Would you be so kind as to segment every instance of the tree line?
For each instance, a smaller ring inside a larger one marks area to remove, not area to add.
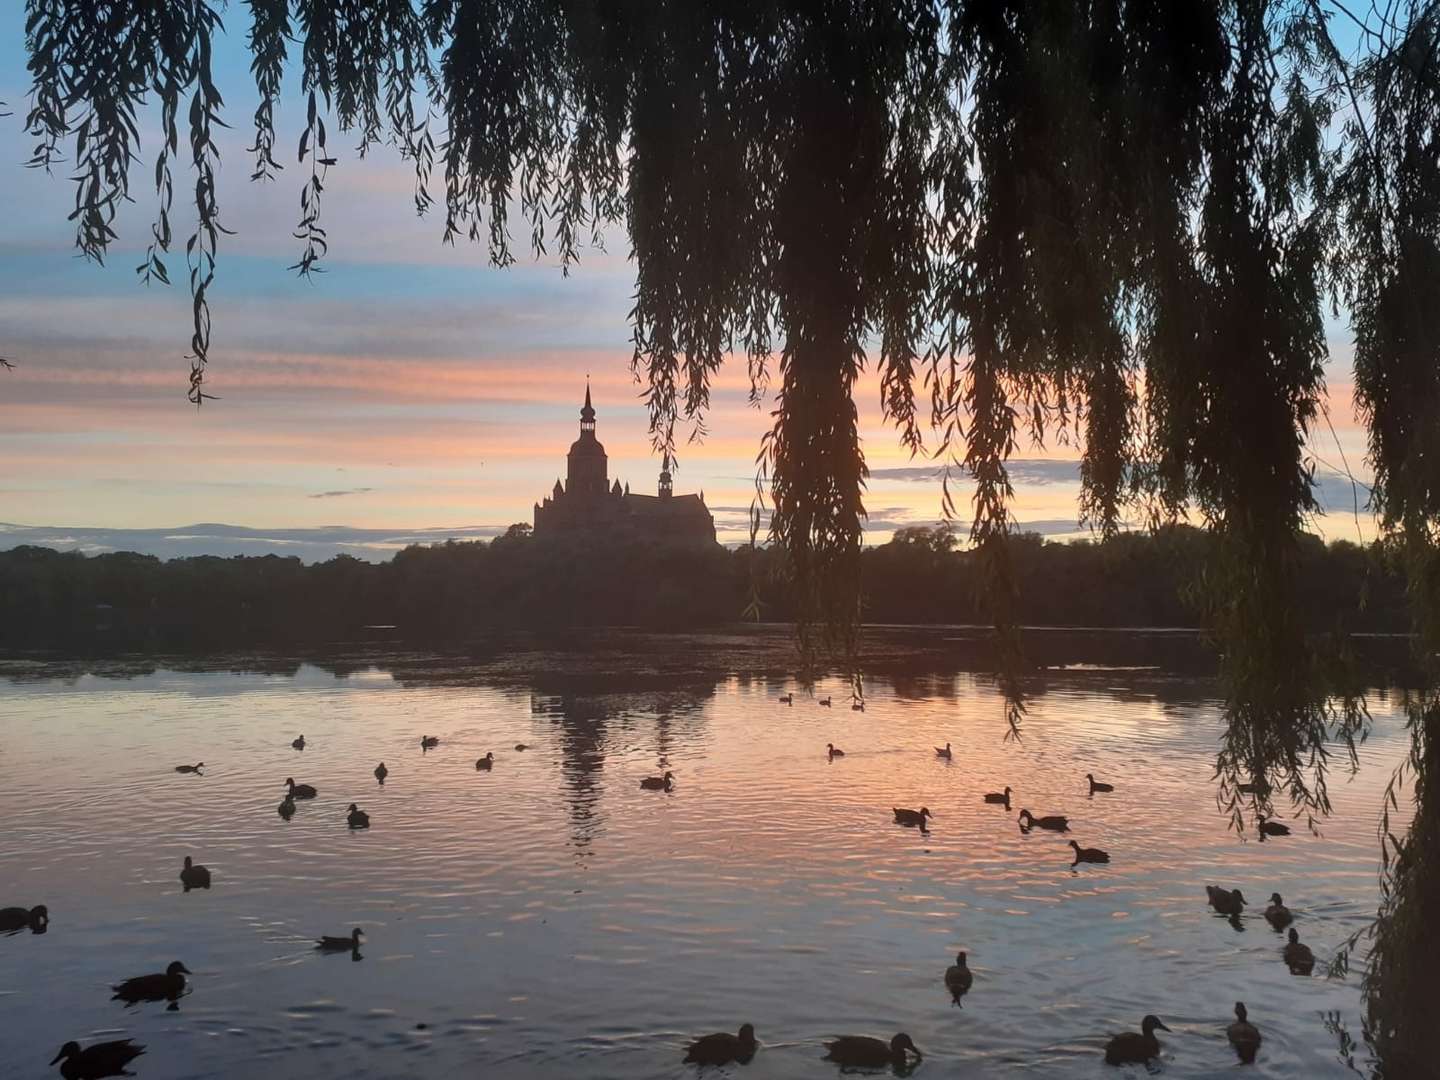
[[[0,553],[0,648],[10,651],[49,649],[198,651],[240,647],[309,647],[373,639],[452,644],[507,628],[632,626],[680,630],[754,619],[789,622],[798,612],[783,554],[776,548],[675,547],[645,542],[600,546],[537,539],[521,524],[494,540],[410,546],[378,564],[345,555],[314,564],[278,555],[161,559],[131,551],[90,555],[25,545]],[[1179,627],[1200,624],[1199,601],[1217,541],[1206,531],[1178,525],[1152,533],[1122,533],[1100,541],[1050,542],[1033,533],[1014,537],[1018,622],[1030,626]],[[913,527],[866,551],[861,562],[862,619],[869,623],[984,624],[983,567],[975,551],[961,550],[947,528]],[[1410,627],[1403,570],[1390,547],[1310,538],[1301,546],[1304,618],[1319,632],[1407,632]]]

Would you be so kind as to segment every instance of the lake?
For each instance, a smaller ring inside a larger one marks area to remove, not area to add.
[[[35,663],[0,668],[0,903],[50,907],[49,933],[0,937],[0,1076],[39,1077],[64,1041],[132,1036],[149,1048],[132,1066],[140,1077],[677,1077],[689,1038],[753,1021],[762,1046],[750,1065],[705,1073],[760,1078],[836,1076],[821,1043],[834,1034],[908,1032],[926,1056],[915,1076],[1123,1076],[1101,1062],[1104,1039],[1154,1011],[1171,1027],[1160,1068],[1175,1077],[1225,1076],[1238,1065],[1222,1031],[1240,998],[1265,1037],[1252,1076],[1346,1077],[1342,1038],[1360,1038],[1358,977],[1321,977],[1334,948],[1375,913],[1380,796],[1407,739],[1395,707],[1378,693],[1358,775],[1332,774],[1333,818],[1264,844],[1237,837],[1216,807],[1212,768],[1221,726],[1213,682],[1143,670],[1052,671],[1030,706],[1020,741],[1007,740],[1000,699],[989,679],[969,673],[889,674],[868,681],[866,711],[851,711],[842,681],[821,682],[830,709],[779,676],[655,679],[640,655],[600,677],[555,681],[538,660],[534,679],[493,680],[460,660],[283,665],[269,673],[227,663],[144,667]],[[110,984],[180,959],[194,974],[177,1010],[110,1001]],[[1321,963],[1314,978],[1293,977],[1279,958],[1282,939],[1259,915],[1271,891],[1281,892]],[[1072,868],[1066,837],[1017,829],[1020,807],[1070,815],[1073,838],[1111,851],[1112,863]],[[1252,905],[1238,931],[1206,907],[1207,882],[1240,887]],[[958,949],[968,951],[975,986],[957,1007],[941,982]],[[287,776],[320,789],[287,823],[276,814]],[[360,956],[317,954],[314,937],[364,930]],[[185,854],[212,869],[213,888],[184,893],[177,877]],[[927,806],[935,814],[929,835],[894,825],[890,808]],[[643,791],[638,781],[670,769],[673,791]],[[368,832],[346,828],[349,802],[371,814]],[[1085,773],[1116,784],[1114,794],[1087,796]],[[1013,813],[980,798],[1009,784]],[[177,775],[172,766],[200,761],[204,775]],[[390,772],[382,788],[371,773],[382,759]]]

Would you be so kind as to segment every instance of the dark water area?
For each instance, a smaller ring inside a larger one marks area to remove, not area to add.
[[[1333,817],[1264,844],[1231,833],[1210,780],[1221,720],[1211,679],[1156,668],[1144,642],[1133,641],[1128,666],[1076,660],[1038,680],[1020,741],[1007,740],[1001,700],[986,676],[903,661],[901,647],[867,679],[865,712],[851,710],[844,682],[822,679],[811,696],[776,669],[747,663],[752,637],[629,638],[476,657],[358,655],[316,663],[287,658],[0,662],[0,905],[47,903],[50,930],[0,938],[0,1077],[39,1077],[64,1041],[133,1037],[149,1048],[131,1067],[140,1077],[679,1077],[688,1038],[753,1021],[762,1046],[752,1062],[706,1075],[831,1077],[822,1042],[835,1034],[908,1032],[926,1055],[915,1076],[1123,1076],[1102,1062],[1104,1038],[1154,1011],[1171,1027],[1158,1069],[1173,1077],[1220,1077],[1239,1067],[1223,1033],[1239,998],[1266,1040],[1248,1076],[1352,1076],[1339,1033],[1360,1037],[1358,977],[1322,977],[1333,950],[1375,913],[1380,796],[1407,743],[1399,713],[1384,691],[1369,695],[1374,724],[1355,775],[1332,773]],[[194,973],[177,1009],[110,1001],[110,984],[181,960]],[[1260,909],[1278,890],[1320,961],[1313,978],[1291,976]],[[1071,817],[1071,838],[1112,852],[1111,864],[1073,867],[1066,837],[1016,827],[1019,807]],[[1241,887],[1251,905],[1238,929],[1206,908],[1205,884]],[[956,950],[968,951],[975,986],[957,1007],[941,982]],[[320,790],[286,822],[276,814],[287,776]],[[313,938],[364,930],[359,956],[316,953]],[[184,893],[177,874],[187,853],[214,873],[211,889]],[[928,835],[892,823],[892,806],[932,809]],[[643,791],[638,781],[669,769],[673,791]],[[346,828],[349,802],[371,814],[369,831]],[[1088,796],[1085,773],[1116,784],[1114,794]],[[1013,811],[980,798],[1009,784]],[[172,771],[202,760],[202,776]]]

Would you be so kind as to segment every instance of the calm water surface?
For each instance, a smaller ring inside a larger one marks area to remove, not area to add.
[[[0,685],[0,904],[49,904],[51,931],[0,939],[0,1076],[40,1077],[64,1040],[130,1035],[149,1046],[137,1074],[158,1077],[675,1077],[688,1036],[754,1021],[763,1046],[743,1077],[834,1077],[820,1043],[833,1033],[910,1034],[927,1055],[916,1076],[1103,1076],[1103,1038],[1154,1010],[1171,1026],[1161,1067],[1167,1076],[1224,1076],[1238,1067],[1222,1032],[1236,998],[1245,999],[1266,1040],[1251,1076],[1347,1076],[1330,1013],[1358,1038],[1358,982],[1291,977],[1259,909],[1279,890],[1321,961],[1375,910],[1379,795],[1403,747],[1403,730],[1387,703],[1371,698],[1376,723],[1354,780],[1337,771],[1324,832],[1260,844],[1235,837],[1216,808],[1210,774],[1220,725],[1209,684],[1113,671],[1054,676],[1032,705],[1021,743],[1006,742],[994,688],[969,674],[873,682],[866,712],[851,712],[837,683],[833,710],[797,694],[793,709],[775,702],[791,685],[739,679],[683,687],[558,694],[474,684],[462,666],[409,680],[381,666],[338,676],[308,665],[292,675],[161,671],[120,678],[46,669]],[[1078,842],[1111,850],[1113,863],[1071,870],[1065,837],[1019,833],[1013,815],[979,797],[1008,783],[1034,813],[1068,813]],[[195,973],[177,1011],[110,1002],[108,985],[179,959]],[[1206,909],[1207,882],[1240,886],[1254,906],[1239,932]],[[968,949],[976,986],[957,1009],[940,980],[956,949]],[[313,937],[364,929],[363,959],[314,953]],[[287,776],[320,789],[287,824],[275,814]],[[927,805],[937,818],[928,837],[891,824],[890,807]],[[214,888],[185,895],[176,877],[186,853],[212,868]],[[677,776],[672,794],[641,791],[638,780],[669,767]],[[1115,795],[1086,797],[1084,773],[1116,782]],[[351,800],[373,817],[368,833],[345,828]],[[176,775],[172,766],[202,760],[203,777]],[[931,749],[949,740],[957,752],[947,765]],[[487,750],[497,756],[491,774],[473,768]],[[440,748],[421,754],[420,735],[439,735]],[[383,788],[371,776],[382,758],[391,772]],[[827,762],[827,741],[848,754]]]

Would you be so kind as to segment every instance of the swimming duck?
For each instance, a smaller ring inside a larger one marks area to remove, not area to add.
[[[1299,941],[1298,931],[1292,927],[1288,932],[1288,941],[1282,951],[1283,958],[1292,974],[1309,976],[1312,972],[1315,962],[1315,958],[1311,949]]]
[[[304,750],[306,743],[305,738],[302,734],[292,741],[292,747],[297,750]]]
[[[278,814],[286,821],[290,820],[294,814],[296,809],[293,798],[288,793],[283,799],[277,810]]]
[[[1035,818],[1029,810],[1022,808],[1018,816],[1021,828],[1027,831],[1035,827],[1047,830],[1061,832],[1068,831],[1068,818],[1060,815],[1053,815]]]
[[[7,907],[0,910],[0,933],[13,933],[27,927],[41,933],[48,922],[48,908],[44,905],[37,905],[29,909],[21,907]]]
[[[793,706],[793,693],[779,696],[779,702],[787,705],[788,706]]]
[[[922,831],[926,831],[926,819],[935,817],[926,806],[918,810],[899,808],[892,808],[895,823],[910,827],[919,827]]]
[[[1270,785],[1262,779],[1248,783],[1242,783],[1237,786],[1238,793],[1249,795],[1266,795],[1270,793],[1271,789]]]
[[[831,744],[827,742],[827,753],[830,758],[842,757],[845,756],[845,752]]]
[[[738,1034],[722,1032],[705,1035],[691,1042],[683,1063],[695,1063],[703,1065],[723,1065],[731,1062],[748,1063],[755,1053],[757,1042],[752,1024],[746,1023],[739,1028]]]
[[[659,790],[670,791],[673,787],[673,774],[667,770],[662,777],[649,777],[645,778],[640,781],[640,788],[647,790]]]
[[[825,1044],[827,1049],[826,1059],[847,1067],[881,1067],[890,1065],[903,1070],[908,1064],[907,1052],[913,1053],[918,1060],[924,1057],[907,1034],[898,1032],[888,1043],[879,1039],[867,1036],[843,1036]]]
[[[832,707],[832,698],[828,696],[818,700],[818,704],[823,707]]]
[[[420,742],[422,750],[437,747],[439,743],[438,737],[422,736]]]
[[[358,951],[362,934],[362,929],[355,927],[350,936],[334,936],[324,935],[316,941],[315,949],[326,952]]]
[[[983,796],[983,802],[991,804],[999,804],[1004,805],[1007,810],[1010,808],[1010,798],[1012,789],[1007,785],[1002,793],[988,793]]]
[[[1097,782],[1094,778],[1093,774],[1087,773],[1086,777],[1089,783],[1089,790],[1091,795],[1098,793],[1109,793],[1114,791],[1113,784]]]
[[[935,752],[938,757],[948,760],[952,759],[953,755],[952,753],[951,744],[947,742],[944,748],[935,748]]]
[[[183,765],[175,766],[174,771],[183,774],[200,774],[205,764],[201,762],[193,765]]]
[[[352,802],[348,808],[347,820],[349,828],[354,829],[368,829],[370,826],[370,820],[368,814],[358,808],[356,804]]]
[[[145,1046],[128,1038],[94,1044],[82,1050],[77,1042],[72,1041],[65,1043],[50,1064],[60,1063],[60,1071],[65,1080],[98,1080],[105,1077],[127,1075],[125,1068],[135,1058],[145,1053]]]
[[[853,701],[851,707],[853,711],[865,712],[865,703],[862,701]]]
[[[1169,1032],[1169,1028],[1154,1015],[1146,1015],[1142,1021],[1142,1033],[1127,1032],[1116,1035],[1110,1039],[1106,1046],[1105,1060],[1107,1064],[1145,1063],[1160,1055],[1161,1046],[1154,1033],[1157,1029]]]
[[[1278,932],[1293,923],[1293,914],[1284,906],[1282,897],[1277,893],[1272,893],[1269,906],[1264,910],[1264,917]]]
[[[185,856],[182,870],[179,876],[186,891],[195,888],[209,889],[211,885],[211,875],[209,869],[202,865],[194,864],[190,856]]]
[[[1281,836],[1288,835],[1292,832],[1287,825],[1270,821],[1266,817],[1260,816],[1258,824],[1259,833],[1262,839],[1267,836]]]
[[[1207,899],[1216,912],[1236,918],[1241,914],[1246,904],[1245,898],[1239,889],[1227,889],[1213,885],[1206,885]]]
[[[1263,1040],[1257,1028],[1248,1021],[1246,1007],[1243,1002],[1236,1002],[1234,1009],[1236,1020],[1227,1026],[1226,1031],[1229,1041],[1234,1048],[1241,1062],[1245,1064],[1252,1064]]]
[[[955,965],[948,967],[945,972],[944,977],[945,984],[952,994],[957,999],[964,994],[971,988],[973,981],[973,975],[967,965],[967,954],[964,950],[957,953]]]
[[[145,1001],[177,1001],[185,989],[185,975],[190,973],[183,963],[176,961],[169,964],[165,972],[144,975],[128,979],[114,986],[112,1000],[122,1000],[129,1004]]]
[[[1109,863],[1110,859],[1109,853],[1101,849],[1095,848],[1081,848],[1074,839],[1068,842],[1074,852],[1073,866],[1082,863]]]
[[[316,797],[317,793],[317,789],[311,785],[305,784],[296,784],[293,778],[288,778],[285,782],[289,789],[289,797],[293,799],[311,799]]]
[[[477,759],[475,765],[476,771],[491,771],[493,764],[493,752],[488,752],[483,758]]]
[[[388,774],[388,769],[383,761],[378,764],[374,771],[374,775],[379,783],[383,785]]]
[[[518,752],[522,752],[528,750],[529,748],[528,744],[522,743],[516,743],[514,749]]]

